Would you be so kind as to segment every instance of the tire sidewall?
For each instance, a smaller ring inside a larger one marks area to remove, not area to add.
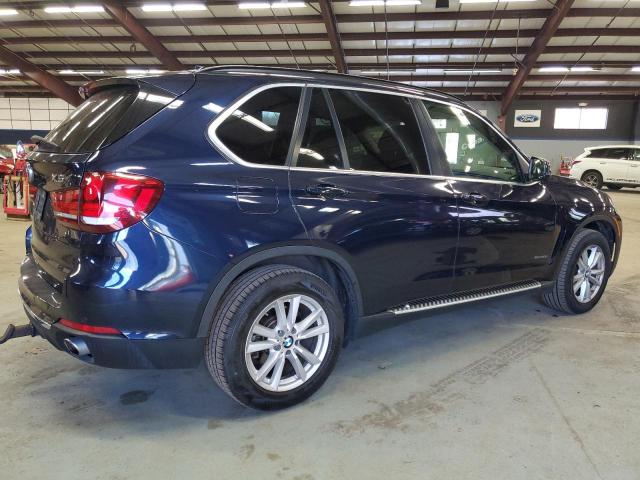
[[[326,282],[312,274],[301,272],[293,272],[278,276],[259,286],[248,294],[234,315],[231,329],[224,342],[223,366],[229,387],[235,397],[243,403],[253,407],[267,410],[283,408],[303,401],[320,388],[334,368],[342,346],[344,326],[343,314],[335,295]],[[251,377],[245,363],[245,343],[254,320],[265,307],[278,298],[295,294],[302,294],[311,297],[321,305],[327,316],[330,332],[329,346],[322,364],[309,380],[295,389],[283,392],[273,392],[260,387]]]
[[[611,253],[609,245],[606,239],[600,232],[594,231],[589,231],[589,233],[582,236],[578,240],[567,261],[567,267],[563,273],[565,277],[563,283],[569,287],[564,289],[565,299],[573,312],[577,313],[583,313],[589,311],[598,303],[606,288],[611,270],[612,265],[611,260]],[[575,267],[578,259],[584,249],[591,245],[598,245],[603,251],[605,258],[605,273],[602,284],[599,290],[595,296],[591,301],[584,303],[579,302],[575,297],[573,290],[573,279]]]
[[[598,180],[597,185],[593,188],[601,189],[603,185],[603,178],[601,174],[597,171],[595,170],[591,170],[586,172],[582,175],[581,180],[584,181],[583,179],[588,175],[596,175],[596,176]]]

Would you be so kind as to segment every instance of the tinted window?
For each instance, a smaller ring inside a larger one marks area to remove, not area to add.
[[[40,143],[39,150],[51,150],[61,153],[84,153],[94,151],[113,142],[132,130],[176,98],[160,89],[141,90],[135,85],[124,86],[112,87],[98,92],[90,97],[78,107],[61,123],[48,133],[45,139],[50,145]],[[55,149],[51,144],[58,145]]]
[[[640,160],[640,149],[637,149],[637,148],[633,150],[634,156],[633,160]]]
[[[468,176],[506,181],[520,181],[519,157],[511,146],[491,128],[476,116],[472,115],[457,107],[425,102],[430,117],[453,173],[456,176]]]
[[[358,170],[403,173],[426,173],[427,168],[426,154],[417,122],[409,101],[406,97],[373,93],[341,90],[329,90],[336,111],[345,143],[350,168]]]
[[[216,135],[224,145],[242,160],[253,163],[271,165],[285,165],[293,132],[301,91],[299,87],[282,87],[268,89],[255,95],[229,116],[216,128]]]
[[[322,91],[318,89],[314,89],[312,94],[307,121],[304,134],[296,164],[295,166],[311,168],[342,168],[343,164],[336,133],[326,101],[325,96]]]
[[[603,152],[600,158],[617,159],[627,159],[630,157],[630,153],[629,149],[623,148],[610,148],[602,151]]]

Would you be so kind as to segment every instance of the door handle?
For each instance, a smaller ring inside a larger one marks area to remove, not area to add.
[[[306,192],[311,195],[325,197],[330,198],[343,197],[347,195],[348,191],[344,189],[331,184],[321,183],[323,184],[311,185],[306,187]]]
[[[465,202],[472,205],[484,205],[488,204],[489,200],[487,196],[479,193],[471,192],[473,193],[466,193],[461,196],[461,199]]]

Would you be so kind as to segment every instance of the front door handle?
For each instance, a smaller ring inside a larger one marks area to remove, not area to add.
[[[325,197],[330,198],[343,197],[348,195],[348,191],[344,189],[332,184],[322,183],[323,184],[311,185],[306,187],[306,192],[311,195]]]
[[[488,204],[489,200],[487,196],[482,194],[473,192],[474,193],[466,193],[461,196],[461,199],[465,202],[472,205],[484,205]]]

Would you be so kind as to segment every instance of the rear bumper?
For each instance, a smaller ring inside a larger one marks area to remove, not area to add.
[[[68,351],[64,344],[64,339],[82,339],[86,344],[91,354],[75,357],[92,364],[114,368],[193,368],[200,364],[204,350],[204,338],[173,338],[133,339],[118,335],[93,335],[68,328],[58,323],[59,318],[67,318],[65,305],[66,297],[43,279],[29,254],[22,263],[19,289],[27,316],[40,335],[61,351]]]

